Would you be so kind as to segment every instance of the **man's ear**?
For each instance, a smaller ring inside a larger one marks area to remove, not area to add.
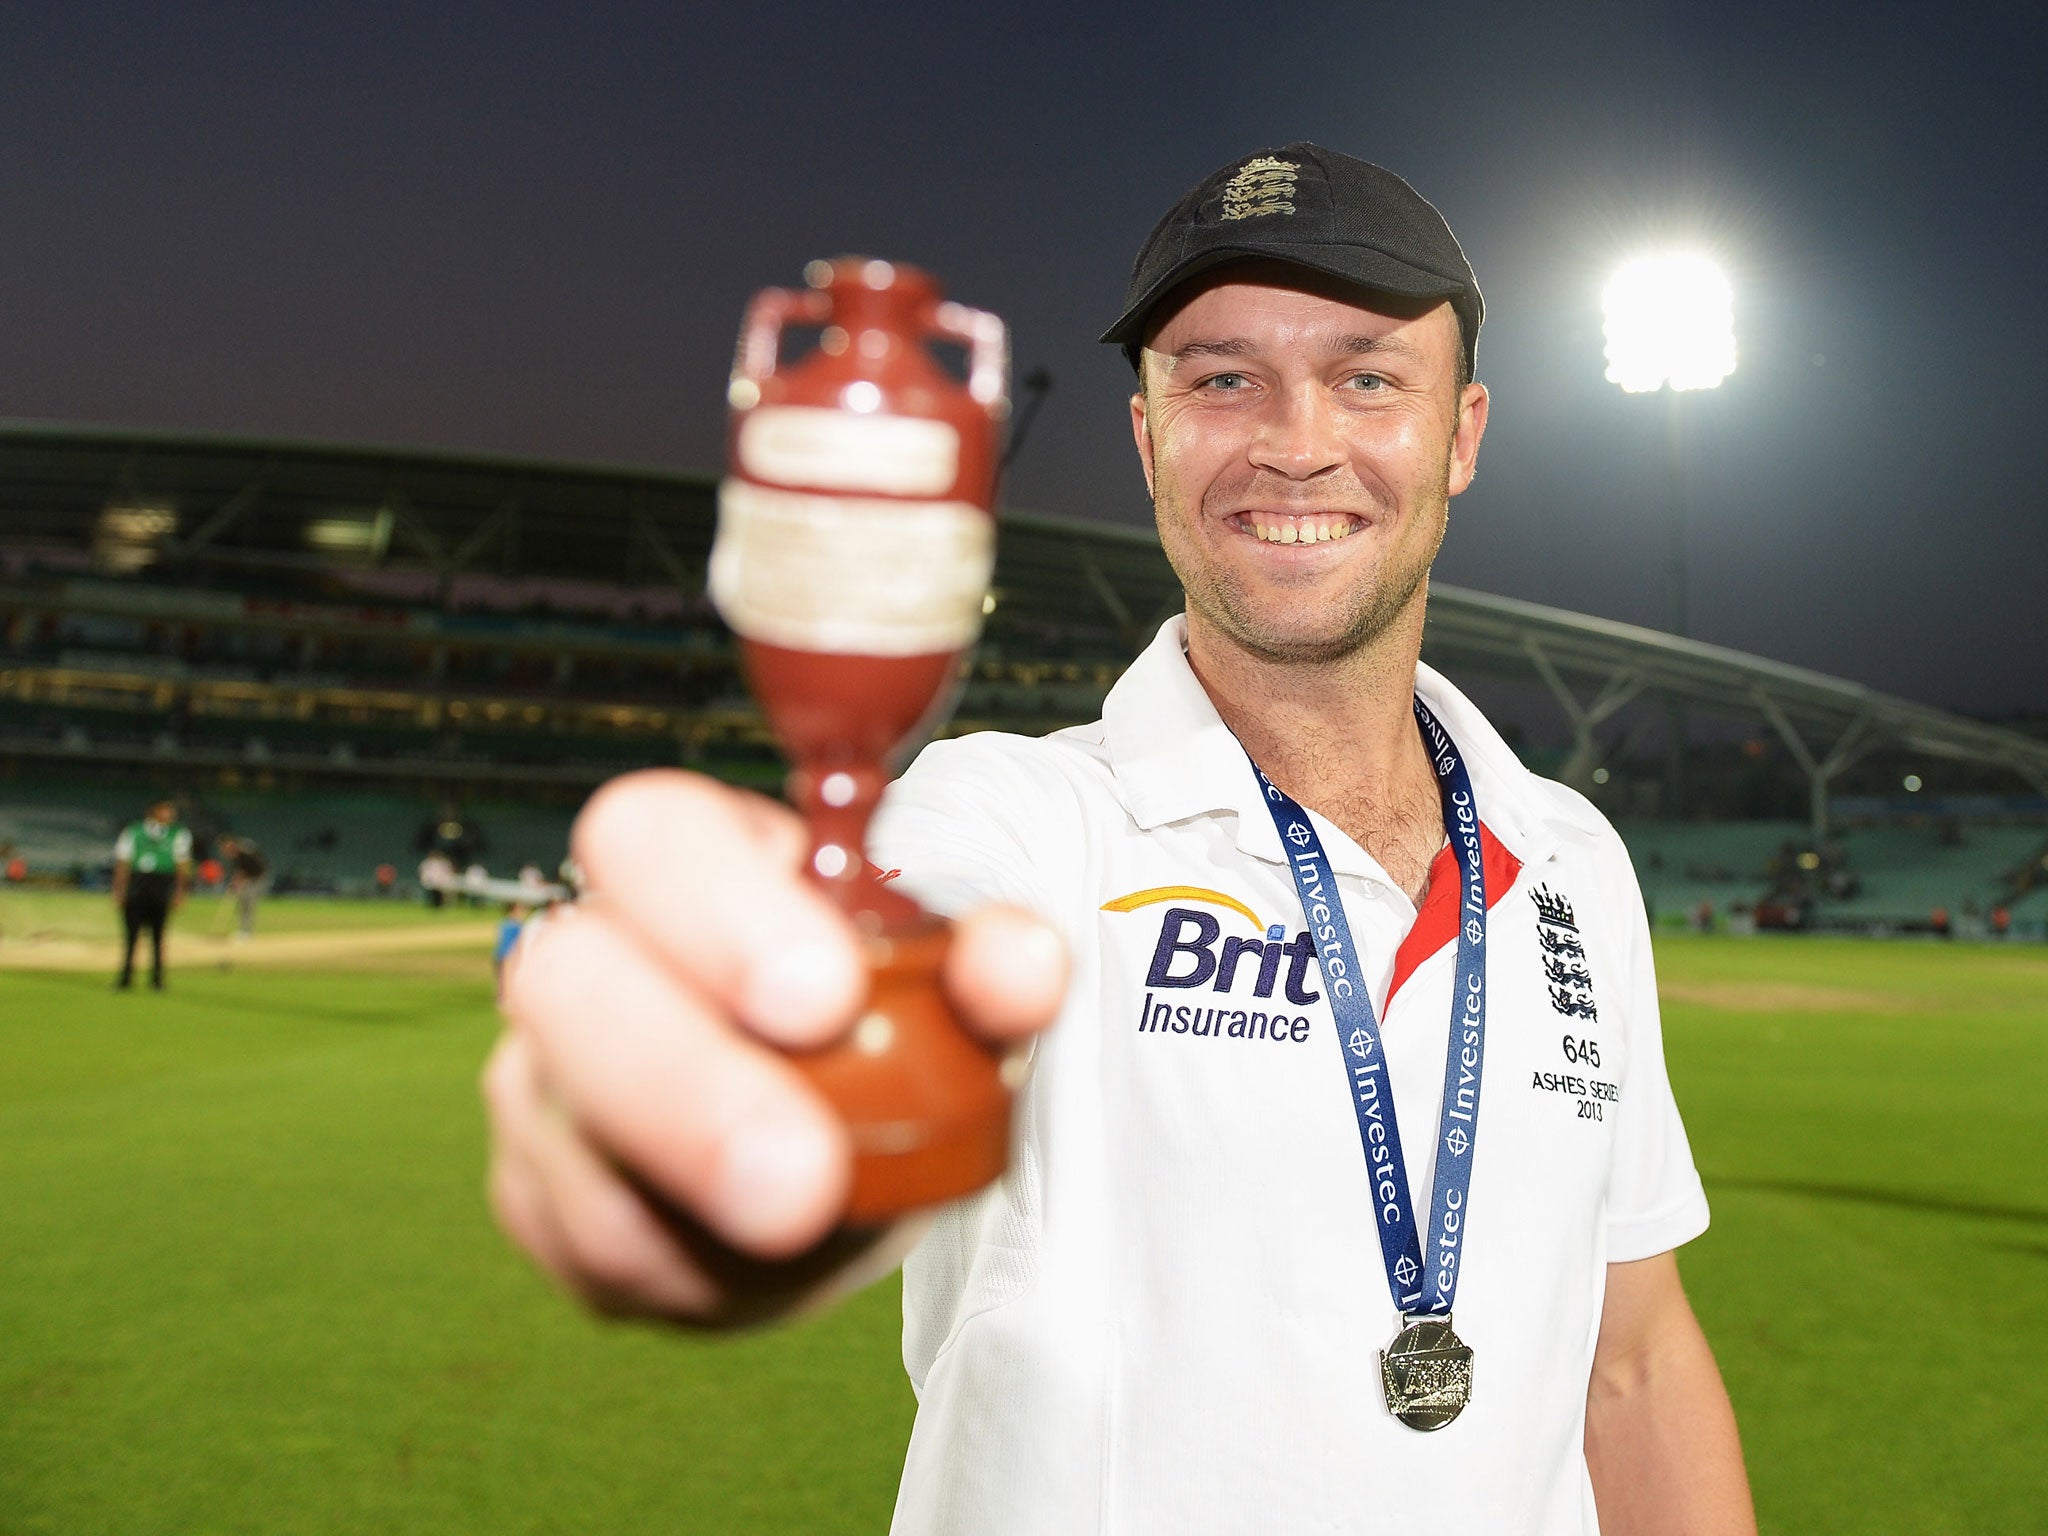
[[[1149,495],[1153,493],[1154,483],[1153,447],[1147,415],[1145,394],[1141,384],[1140,389],[1131,396],[1129,402],[1134,439],[1138,450]]]
[[[1449,494],[1455,496],[1467,489],[1476,475],[1476,460],[1488,419],[1490,395],[1485,385],[1475,382],[1465,386],[1460,396],[1457,422],[1450,448]]]

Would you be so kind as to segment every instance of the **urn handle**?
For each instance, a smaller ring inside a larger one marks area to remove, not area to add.
[[[732,383],[757,385],[776,373],[783,330],[790,324],[823,325],[831,316],[831,297],[822,291],[769,288],[756,293],[744,315],[732,376]]]
[[[947,300],[935,306],[931,328],[935,334],[966,346],[969,362],[967,386],[969,394],[995,422],[1007,418],[1009,407],[1009,351],[1007,326],[996,315]]]

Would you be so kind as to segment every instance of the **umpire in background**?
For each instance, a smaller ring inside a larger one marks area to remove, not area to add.
[[[151,986],[159,991],[164,987],[163,938],[169,915],[183,900],[190,881],[192,838],[189,831],[177,822],[175,804],[164,797],[152,803],[143,819],[126,826],[116,839],[112,897],[125,922],[123,960],[115,989],[131,988],[137,937],[146,929],[150,935],[152,950]]]

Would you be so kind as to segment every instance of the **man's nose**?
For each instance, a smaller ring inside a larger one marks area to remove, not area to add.
[[[1306,479],[1341,464],[1348,457],[1332,407],[1320,389],[1312,386],[1277,394],[1270,403],[1253,438],[1249,456],[1254,465],[1293,479]]]

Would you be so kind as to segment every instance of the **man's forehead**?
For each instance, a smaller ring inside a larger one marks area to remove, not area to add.
[[[1145,340],[1146,349],[1163,355],[1169,364],[1189,356],[1248,356],[1270,347],[1308,347],[1323,354],[1404,353],[1421,360],[1438,351],[1456,348],[1457,320],[1446,300],[1415,301],[1351,290],[1335,292],[1320,284],[1246,274],[1192,286]]]

